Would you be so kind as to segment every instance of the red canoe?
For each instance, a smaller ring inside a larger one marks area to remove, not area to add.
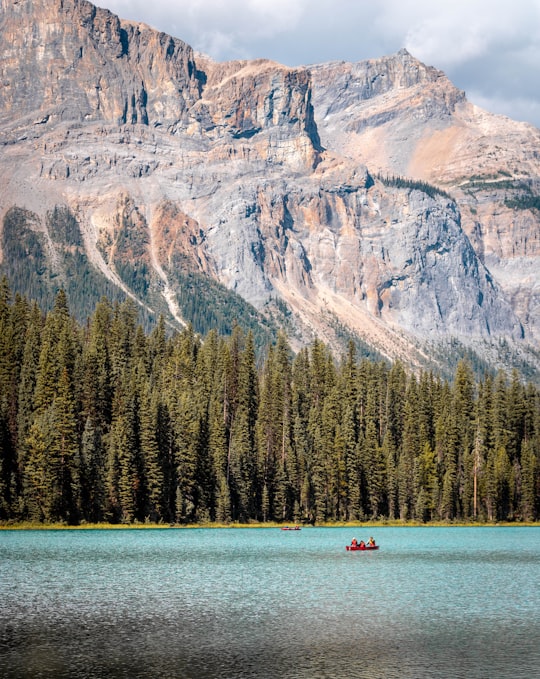
[[[292,527],[284,526],[286,527],[281,527],[281,530],[300,530],[302,529],[298,526]]]
[[[380,549],[378,545],[371,546],[365,545],[367,546],[357,546],[347,545],[346,548],[347,551],[362,551],[375,550]]]

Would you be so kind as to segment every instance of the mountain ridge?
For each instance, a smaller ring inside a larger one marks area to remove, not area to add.
[[[390,357],[421,365],[430,361],[432,343],[456,341],[492,357],[495,365],[505,365],[497,346],[506,345],[533,370],[539,370],[540,290],[537,266],[540,243],[538,211],[511,207],[511,201],[538,194],[538,129],[480,111],[439,70],[423,65],[407,52],[355,64],[336,62],[292,69],[266,60],[218,63],[193,51],[187,43],[141,24],[127,22],[85,0],[21,0],[15,4],[3,0],[0,27],[0,179],[1,258],[6,250],[6,220],[15,208],[29,212],[22,230],[38,240],[51,281],[38,283],[49,287],[67,279],[61,264],[69,247],[52,239],[46,216],[60,206],[70,212],[80,231],[79,253],[88,269],[138,301],[150,316],[164,313],[179,326],[189,321],[180,304],[187,276],[203,276],[250,303],[268,323],[284,321],[277,307],[285,303],[292,344],[300,347],[317,334],[338,349],[336,325]],[[424,181],[435,189],[426,194]]]

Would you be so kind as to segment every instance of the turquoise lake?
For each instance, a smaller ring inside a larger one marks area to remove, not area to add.
[[[17,531],[0,531],[0,676],[4,678],[94,677],[192,679],[263,678],[470,679],[534,679],[540,677],[540,528],[310,528],[287,532],[274,528]],[[371,552],[346,552],[345,547],[353,537],[367,540],[372,533],[381,549]]]

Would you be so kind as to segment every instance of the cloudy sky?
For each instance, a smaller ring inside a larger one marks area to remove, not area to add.
[[[540,126],[540,0],[348,0],[97,0],[96,4],[109,9],[123,18],[144,22],[183,40],[217,60],[266,57],[293,66],[336,60],[355,61],[392,54],[404,46],[415,57],[444,71],[456,86],[465,91],[470,101],[494,113],[499,113]]]

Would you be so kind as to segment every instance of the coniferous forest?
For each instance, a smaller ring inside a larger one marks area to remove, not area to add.
[[[19,295],[13,299],[6,280],[0,284],[0,519],[4,522],[122,523],[267,522],[314,522],[381,519],[464,521],[537,521],[540,511],[540,391],[503,372],[476,380],[467,361],[460,362],[450,383],[431,373],[411,374],[401,365],[357,359],[352,342],[346,355],[336,359],[318,339],[294,356],[283,334],[258,356],[252,336],[237,326],[226,339],[212,330],[202,339],[190,328],[170,335],[162,318],[148,334],[140,327],[135,303],[101,300],[84,326],[72,317],[62,290],[48,313]]]

